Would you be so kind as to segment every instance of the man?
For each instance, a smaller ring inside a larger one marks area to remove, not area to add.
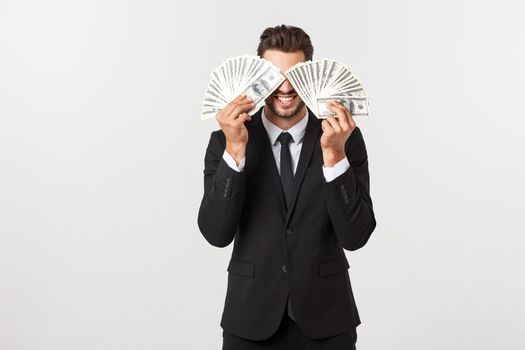
[[[209,243],[218,247],[225,247],[235,239],[231,259],[228,266],[228,284],[221,324],[223,331],[223,350],[242,349],[355,349],[356,329],[360,322],[348,274],[349,265],[344,250],[356,250],[365,245],[376,225],[369,189],[369,178],[367,153],[362,134],[347,109],[335,101],[329,108],[337,115],[318,120],[295,92],[289,81],[285,80],[265,101],[265,106],[251,116],[246,113],[255,106],[247,97],[240,95],[216,115],[221,130],[213,132],[205,155],[204,194],[199,211],[198,222],[200,230]],[[264,30],[260,38],[258,55],[272,62],[283,72],[296,63],[312,59],[313,49],[309,36],[300,28],[282,25]]]

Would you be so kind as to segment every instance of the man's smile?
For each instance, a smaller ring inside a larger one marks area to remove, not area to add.
[[[297,97],[297,94],[289,94],[285,95],[281,94],[277,94],[279,95],[275,95],[274,98],[278,105],[282,107],[287,107],[291,105],[296,97]]]

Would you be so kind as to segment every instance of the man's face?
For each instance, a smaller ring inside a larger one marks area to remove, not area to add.
[[[287,78],[265,101],[266,105],[275,116],[282,118],[291,118],[297,115],[302,110],[305,105],[295,91]],[[278,50],[268,49],[263,54],[263,58],[269,60],[280,69],[282,74],[288,69],[296,64],[296,63],[305,61],[305,57],[302,51],[287,53]]]

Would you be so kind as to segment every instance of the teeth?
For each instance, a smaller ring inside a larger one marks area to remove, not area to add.
[[[280,101],[285,103],[290,101],[294,98],[292,97],[281,97],[279,96],[278,98]]]

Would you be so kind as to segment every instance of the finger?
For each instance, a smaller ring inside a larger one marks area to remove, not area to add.
[[[216,113],[215,118],[219,121],[223,119],[221,119],[222,117],[222,110],[220,110]]]
[[[249,101],[246,103],[241,105],[243,112],[247,112],[254,108],[255,107],[255,103],[251,101]]]
[[[254,105],[250,102],[251,103],[241,104],[243,105],[238,105],[231,111],[229,117],[228,115],[228,119],[230,119],[234,120],[238,118],[240,114],[248,111],[252,109]]]
[[[250,115],[248,113],[244,112],[239,115],[239,117],[235,120],[235,124],[238,125],[242,124],[246,121],[250,121],[252,119]]]
[[[345,120],[348,126],[348,129],[353,130],[356,126],[356,124],[349,109],[348,109],[344,106],[342,106],[343,109],[346,116]]]
[[[328,136],[332,135],[334,132],[334,131],[330,123],[329,123],[326,119],[322,121],[321,126],[322,129],[324,134],[325,134]]]
[[[349,125],[351,130],[355,129],[357,125],[356,124],[353,118],[350,113],[350,115],[348,119]]]
[[[332,101],[329,105],[329,109],[331,105],[331,110],[336,113],[339,118],[341,118],[346,117],[346,113],[347,109],[338,101],[336,100],[332,100]]]
[[[337,114],[339,118],[337,118],[342,130],[347,132],[350,128],[350,124],[349,122],[350,114],[348,110],[348,109],[338,102],[334,104],[334,109],[340,113]]]
[[[229,103],[224,107],[223,112],[225,117],[228,118],[228,117],[231,113],[234,108],[238,105],[239,101],[233,100],[233,101]]]
[[[251,102],[247,102],[240,104],[237,102],[228,105],[223,111],[224,120],[235,120],[239,115],[239,114],[243,112],[252,109],[247,107],[251,105]]]
[[[216,114],[216,118],[219,123],[220,124],[224,124],[227,120],[226,121],[226,116],[224,112],[224,110],[218,110],[220,111]]]
[[[342,130],[337,119],[333,116],[328,116],[326,119],[326,120],[330,125],[334,131],[336,133],[340,133]]]
[[[350,130],[351,128],[348,117],[346,113],[343,113],[346,115],[342,118],[339,118],[339,123],[343,132],[346,132]]]
[[[353,129],[356,127],[356,124],[353,118],[352,114],[349,109],[337,101],[335,102],[340,106],[342,111],[344,111],[345,114],[347,118],[347,122],[350,128]]]
[[[251,99],[246,96],[247,95],[242,94],[238,96],[232,101],[225,106],[223,110],[225,116],[228,116],[232,110],[233,109],[239,104],[250,103],[251,101]]]
[[[240,102],[245,100],[249,100],[250,98],[244,93],[242,93],[236,97],[232,102]]]
[[[351,113],[348,108],[347,108],[343,105],[339,103],[339,107],[337,107],[345,116],[344,118],[340,118],[340,123],[344,131],[352,130],[355,129],[356,125]]]
[[[246,126],[243,124],[247,121],[251,120],[251,116],[247,113],[241,113],[238,118],[232,122],[232,126],[236,128],[242,127]]]
[[[243,93],[242,92],[234,101],[237,103],[241,103],[241,104],[253,102],[253,100],[247,95]]]

